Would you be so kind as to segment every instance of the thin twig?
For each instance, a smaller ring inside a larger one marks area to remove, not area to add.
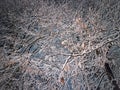
[[[64,70],[65,66],[68,62],[72,56],[69,56],[66,60],[63,66],[62,70]]]

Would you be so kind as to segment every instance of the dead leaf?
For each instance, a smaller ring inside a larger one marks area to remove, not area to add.
[[[65,82],[64,77],[61,77],[60,80],[60,81],[63,85]]]

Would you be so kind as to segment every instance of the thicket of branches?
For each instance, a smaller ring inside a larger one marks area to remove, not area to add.
[[[0,90],[113,90],[114,85],[110,82],[109,77],[106,73],[104,66],[106,62],[112,66],[116,67],[116,63],[110,61],[106,58],[106,54],[111,46],[114,45],[120,46],[120,1],[118,0],[4,0],[0,2],[0,47]],[[118,82],[120,79],[120,72],[115,72],[115,78]],[[120,81],[117,86],[120,86]]]

